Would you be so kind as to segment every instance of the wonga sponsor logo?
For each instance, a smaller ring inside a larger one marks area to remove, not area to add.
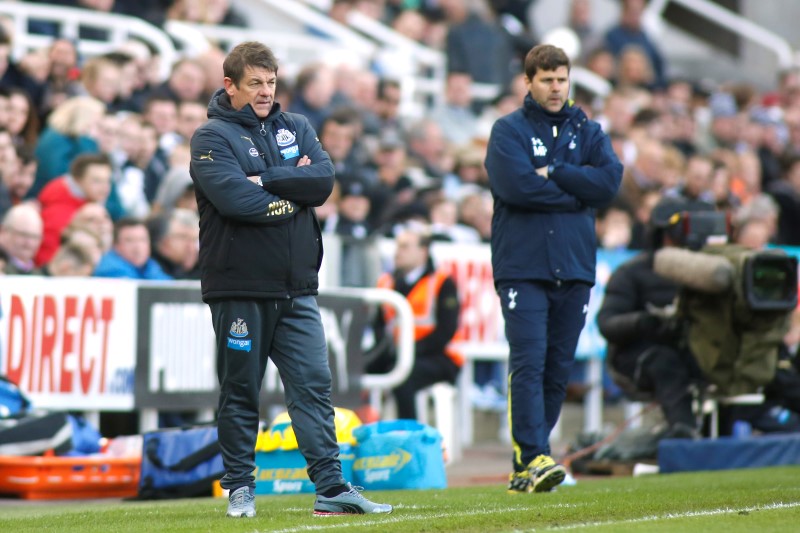
[[[250,352],[252,343],[251,339],[244,339],[249,333],[246,322],[239,317],[236,321],[232,323],[229,333],[232,336],[227,338],[227,344],[228,348],[235,350]]]

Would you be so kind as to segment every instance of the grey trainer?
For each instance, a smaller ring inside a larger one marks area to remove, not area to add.
[[[347,483],[348,491],[342,493],[336,496],[329,498],[321,495],[317,495],[314,505],[314,515],[319,516],[361,514],[387,514],[392,512],[393,506],[386,504],[377,504],[366,499],[358,490],[364,490],[359,487],[354,487],[349,483]]]
[[[251,518],[256,516],[255,501],[255,497],[252,489],[248,486],[244,486],[238,488],[229,495],[229,502],[226,515],[229,517],[240,518],[244,517]]]

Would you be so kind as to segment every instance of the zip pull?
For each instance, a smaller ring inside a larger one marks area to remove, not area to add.
[[[553,125],[552,128],[553,136],[554,138],[557,137],[558,133],[558,130],[556,125]]]
[[[266,136],[265,122],[261,122],[261,129],[259,130],[259,134],[262,136]]]

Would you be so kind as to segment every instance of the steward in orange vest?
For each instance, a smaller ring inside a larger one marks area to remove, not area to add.
[[[409,378],[393,391],[397,404],[399,418],[416,419],[416,413],[414,397],[416,392],[442,380],[453,384],[463,363],[463,357],[452,345],[460,339],[458,324],[460,308],[455,283],[447,274],[435,270],[428,251],[430,240],[428,236],[413,230],[406,230],[397,237],[396,269],[392,274],[386,273],[381,276],[377,284],[379,288],[393,289],[406,297],[413,311],[415,322],[415,361]],[[376,325],[376,341],[379,345],[384,338],[395,335],[395,310],[387,306],[381,309]],[[367,366],[366,371],[372,373],[388,372],[395,364],[394,342],[388,342],[390,348],[383,351]]]

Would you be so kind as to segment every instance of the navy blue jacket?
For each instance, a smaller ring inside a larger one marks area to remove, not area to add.
[[[200,217],[200,248],[201,286],[204,300],[227,298],[284,298],[317,294],[319,269],[323,253],[320,227],[313,209],[327,199],[334,184],[334,167],[305,116],[281,112],[279,104],[275,103],[267,119],[259,119],[249,104],[237,111],[231,107],[228,95],[221,89],[212,97],[208,112],[209,121],[198,129],[192,137],[190,173],[194,182]],[[304,155],[309,155],[312,165],[297,167],[297,161]],[[262,188],[246,178],[259,174],[263,183]]]
[[[583,110],[568,103],[559,113],[548,113],[527,94],[523,107],[499,119],[492,128],[485,162],[494,199],[491,246],[494,280],[576,280],[594,284],[596,257],[595,209],[608,205],[616,195],[621,182],[623,168],[612,148],[608,137],[597,123],[588,119]],[[538,175],[536,168],[550,166],[548,179]]]

